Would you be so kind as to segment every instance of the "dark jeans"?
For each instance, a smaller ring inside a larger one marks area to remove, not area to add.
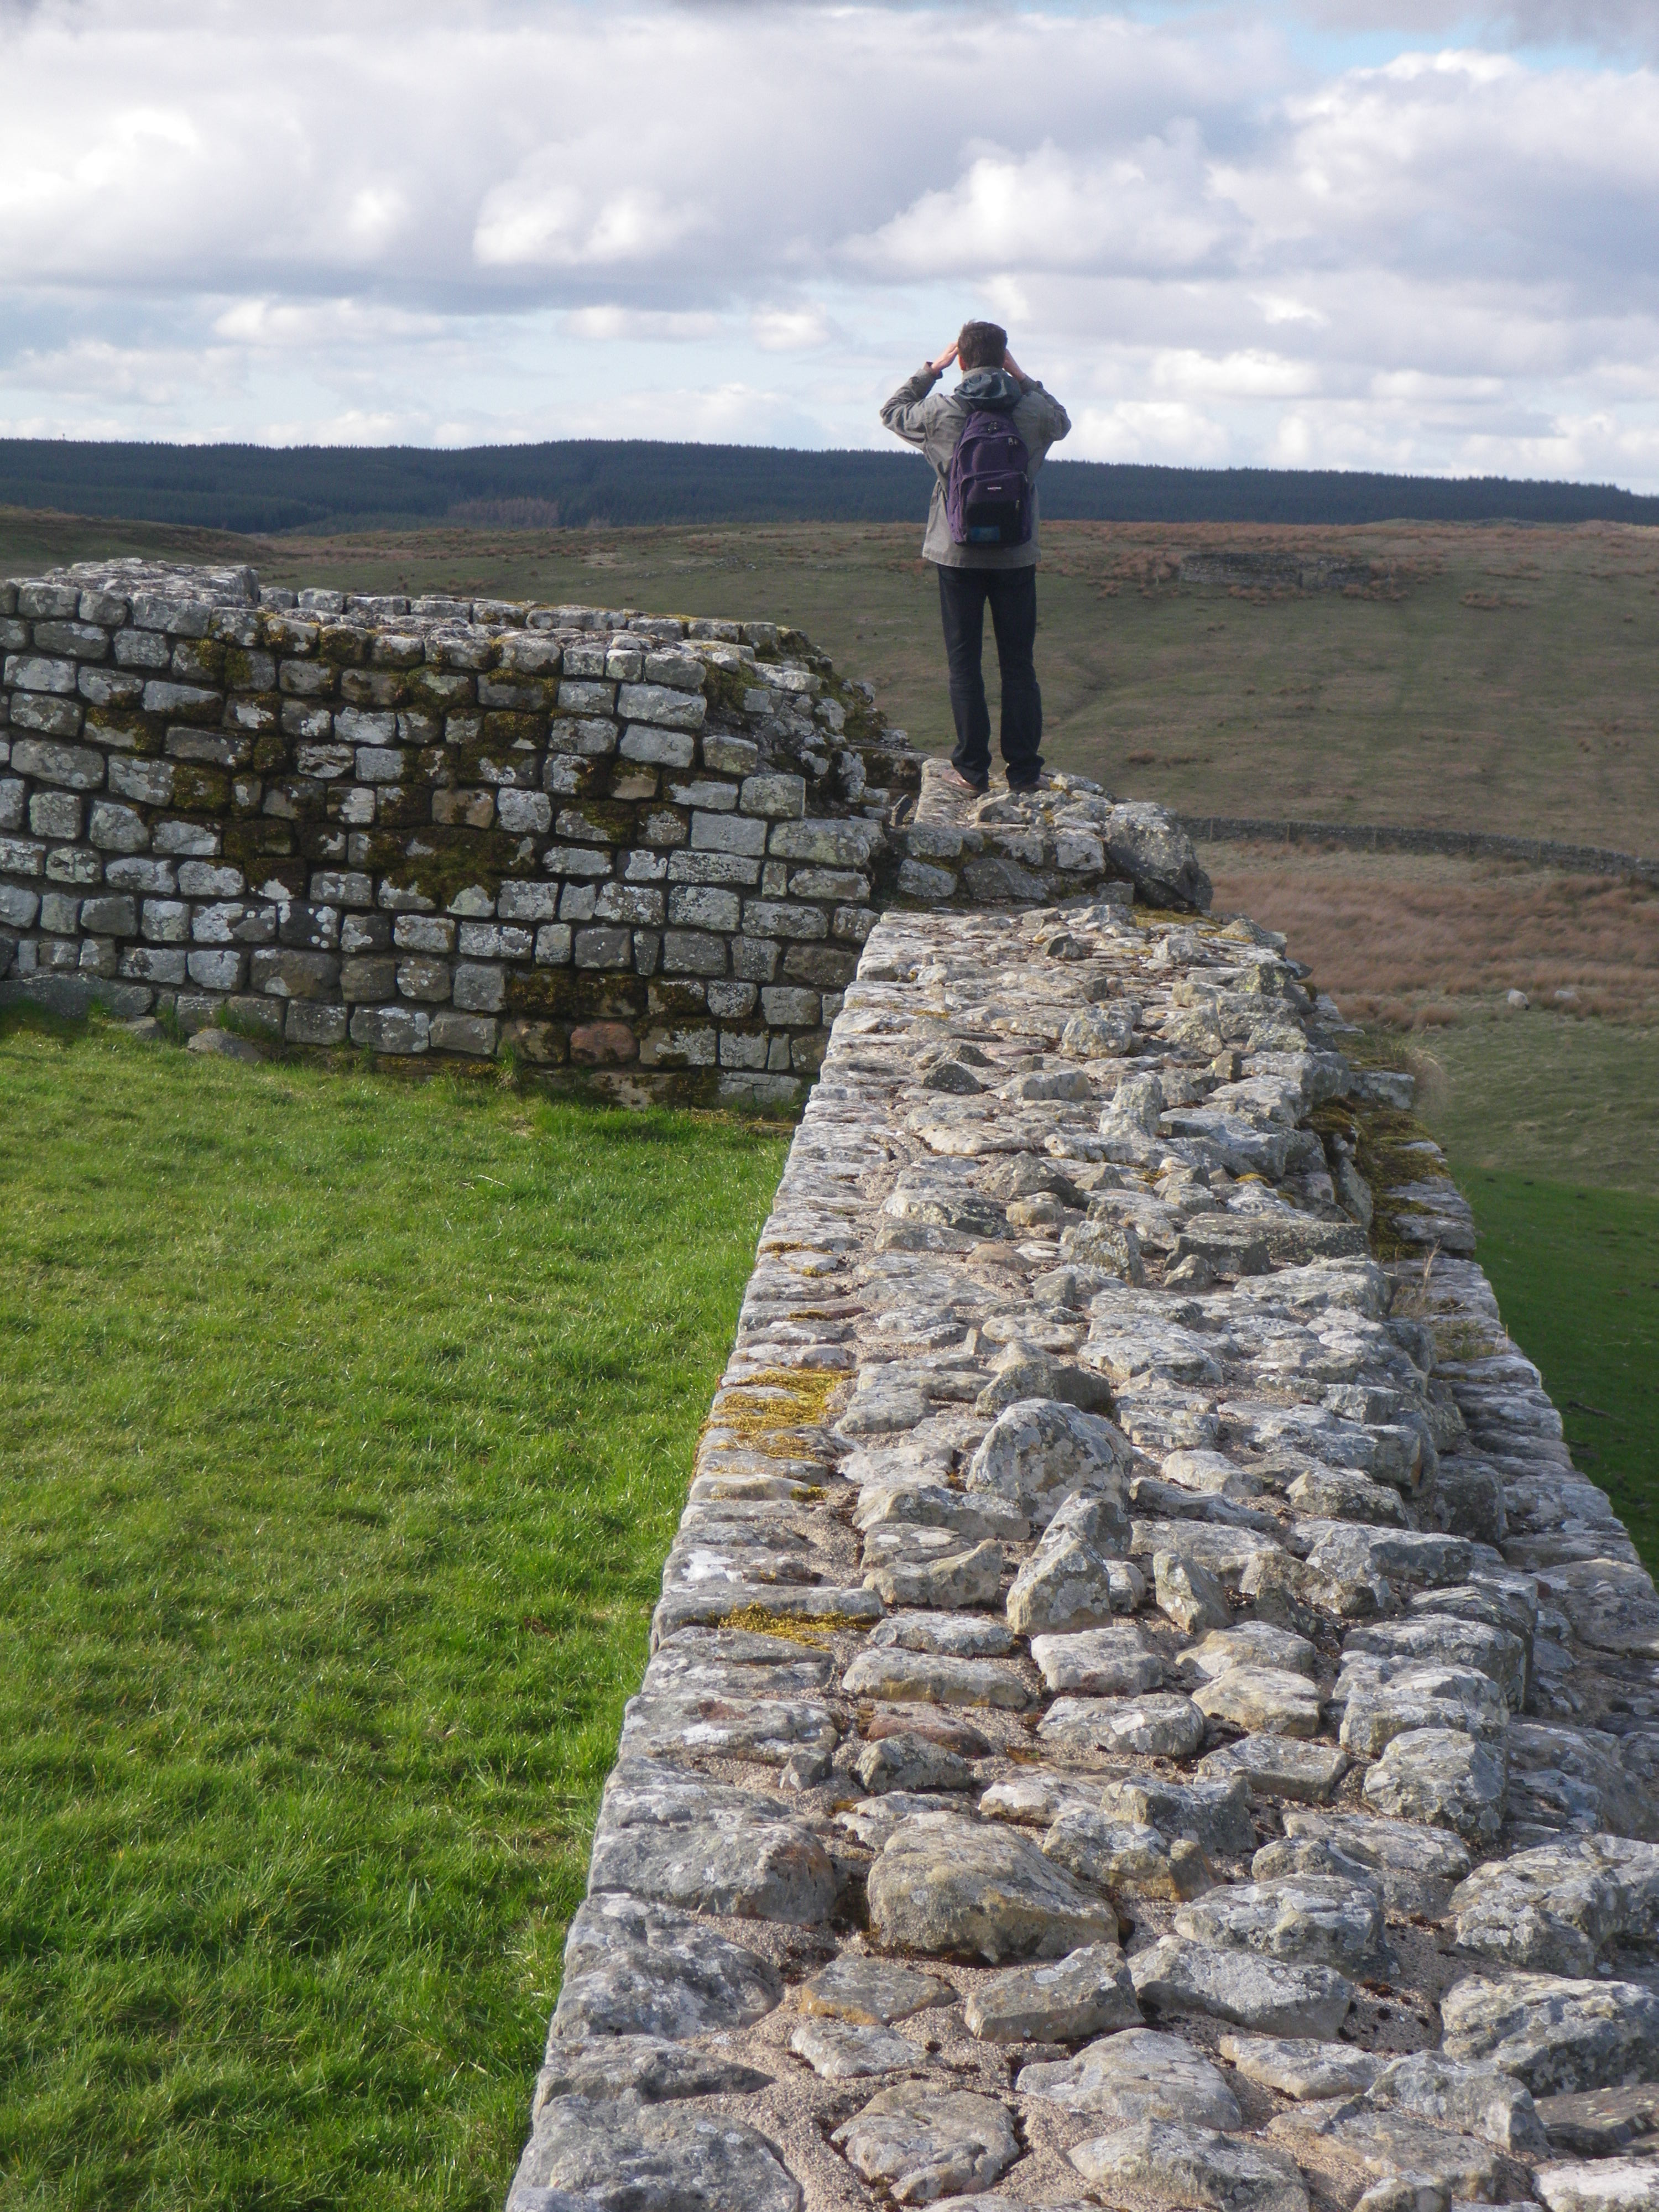
[[[991,763],[989,714],[981,668],[984,610],[989,602],[1001,680],[1000,746],[1011,787],[1031,787],[1041,774],[1042,701],[1034,666],[1036,604],[1035,565],[1007,569],[940,567],[938,570],[951,707],[958,740],[951,758],[959,775],[981,785],[988,778]]]

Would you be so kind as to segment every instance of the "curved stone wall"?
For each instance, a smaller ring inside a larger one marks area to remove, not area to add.
[[[9,584],[0,595],[8,761],[0,786],[0,962],[18,981],[70,975],[133,1012],[168,1006],[188,1028],[229,1014],[295,1043],[491,1056],[506,1045],[532,1064],[718,1073],[732,1088],[791,1100],[821,1056],[823,1034],[872,920],[872,866],[895,797],[915,784],[918,763],[805,642],[769,624],[686,622],[617,610],[261,590],[250,571],[156,570],[124,562]]]
[[[765,623],[733,623],[586,607],[260,589],[252,571],[159,568],[129,561],[0,585],[0,991],[77,1009],[94,995],[131,1014],[167,1009],[188,1030],[228,1019],[296,1045],[520,1059],[692,1097],[799,1103],[877,912],[888,904],[981,905],[1132,881],[1151,857],[1137,810],[1065,778],[1041,807],[904,824],[922,763],[875,710],[868,687],[846,681],[799,635]]]

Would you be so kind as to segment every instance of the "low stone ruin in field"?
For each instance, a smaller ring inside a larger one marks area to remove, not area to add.
[[[1206,898],[1207,886],[1156,810],[1115,805],[1094,786],[1062,780],[1039,812],[908,827],[921,758],[802,635],[764,622],[729,623],[584,606],[262,589],[253,573],[115,562],[0,584],[0,998],[29,998],[73,1013],[94,999],[131,1017],[166,1012],[187,1031],[226,1024],[296,1047],[515,1060],[544,1071],[574,1068],[623,1095],[793,1106],[804,1097],[863,943],[885,905],[972,908],[1138,884],[1151,896]],[[1192,881],[1162,882],[1169,847]]]

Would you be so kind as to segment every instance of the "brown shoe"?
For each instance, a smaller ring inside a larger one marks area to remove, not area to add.
[[[975,781],[963,775],[951,763],[947,762],[942,765],[939,772],[941,780],[949,788],[975,796],[983,796],[988,789],[988,778],[983,781]]]

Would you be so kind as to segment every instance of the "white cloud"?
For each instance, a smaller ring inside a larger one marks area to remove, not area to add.
[[[573,335],[590,342],[606,343],[620,341],[635,344],[694,343],[714,337],[722,327],[720,317],[711,313],[652,311],[613,305],[574,309],[565,318],[564,327]]]
[[[972,276],[987,270],[1114,270],[1186,274],[1212,260],[1239,228],[1232,209],[1211,202],[1201,146],[1184,127],[1170,142],[1146,141],[1125,150],[1067,154],[1048,142],[1025,157],[1005,153],[979,157],[949,189],[927,191],[871,237],[854,239],[846,250],[850,260],[884,277],[903,279],[947,274]]]
[[[1111,461],[1224,465],[1231,457],[1226,429],[1211,416],[1184,402],[1123,400],[1107,409],[1085,409],[1076,426],[1091,456]]]
[[[591,268],[614,270],[664,259],[699,223],[698,212],[687,204],[672,208],[654,189],[626,186],[606,194],[595,192],[579,177],[571,174],[562,149],[558,154],[534,155],[514,178],[485,193],[474,233],[473,252],[483,268],[568,270]]]
[[[230,343],[267,350],[316,352],[329,346],[360,349],[379,345],[405,345],[446,336],[449,327],[444,317],[351,298],[315,301],[288,301],[261,296],[237,300],[213,319],[213,334]]]
[[[770,307],[758,309],[750,317],[750,327],[755,343],[763,351],[772,353],[817,350],[835,343],[838,335],[824,310],[815,304],[793,307]]]
[[[577,0],[360,0],[346,17],[303,0],[282,24],[208,0],[46,0],[21,10],[2,1],[9,103],[0,188],[0,428],[178,436],[376,436],[459,441],[571,432],[875,444],[878,401],[971,312],[1007,321],[1019,354],[1073,409],[1072,453],[1108,458],[1591,471],[1659,486],[1659,75],[1633,62],[1653,1],[1223,0],[1150,24],[1088,2],[1049,14],[1014,5],[580,5]],[[1344,40],[1401,30],[1379,65],[1350,67]],[[1522,42],[1567,37],[1576,58]]]

